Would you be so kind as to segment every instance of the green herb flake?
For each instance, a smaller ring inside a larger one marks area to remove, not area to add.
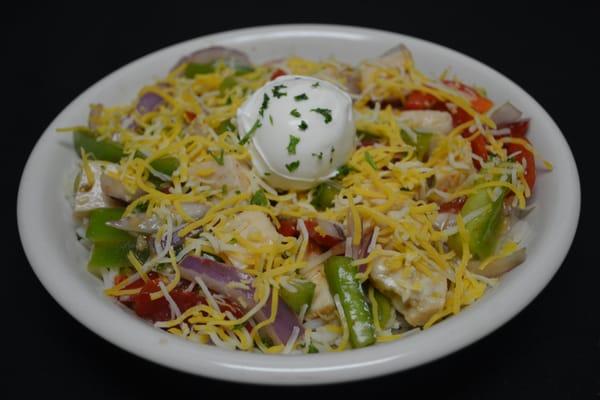
[[[266,197],[265,193],[263,189],[258,189],[253,195],[249,204],[261,206],[265,207],[269,205],[268,199]]]
[[[290,116],[291,115],[297,118],[301,117],[301,113],[296,109],[294,109],[290,112]]]
[[[308,95],[307,97],[306,93],[302,93],[302,94],[295,96],[294,95],[294,100],[297,101],[301,101],[308,100]]]
[[[319,350],[311,343],[308,348],[308,353],[311,354],[319,353]]]
[[[367,150],[364,155],[366,161],[374,170],[378,170],[378,167],[371,155]]]
[[[222,148],[218,156],[213,153],[213,152],[209,150],[208,152],[215,161],[218,164],[222,166],[224,165],[224,151]]]
[[[317,108],[309,110],[320,114],[324,117],[326,125],[332,121],[331,111],[330,109],[320,108]]]
[[[320,86],[320,83],[318,82],[316,82],[310,86],[314,87],[312,88],[316,88]]]
[[[184,71],[184,75],[188,78],[192,79],[198,74],[205,74],[214,73],[215,69],[213,64],[209,64],[189,63]]]
[[[299,142],[300,142],[300,138],[296,136],[292,135],[290,135],[290,139],[289,143],[287,147],[288,154],[293,155],[291,154],[296,154],[296,147]]]
[[[229,119],[222,121],[219,125],[215,130],[217,134],[221,134],[225,132],[235,132],[236,128],[232,123],[230,119]]]
[[[323,156],[323,152],[318,152],[320,153],[312,153],[311,155],[314,157],[319,158],[317,159],[322,160]]]
[[[277,98],[279,98],[283,96],[287,96],[287,92],[283,92],[280,90],[288,88],[284,85],[278,85],[274,87],[273,86],[272,92],[273,96]]]
[[[297,160],[285,165],[286,169],[290,172],[292,172],[298,169],[300,162],[301,161]]]
[[[263,96],[263,101],[261,106],[259,110],[259,115],[262,116],[264,115],[264,111],[268,108],[269,100],[270,100],[269,96],[265,93]]]
[[[337,170],[337,173],[336,178],[342,178],[348,175],[349,173],[354,172],[357,170],[353,167],[349,166],[345,164],[345,165],[340,166]]]
[[[227,185],[223,185],[221,191],[223,195],[226,195],[228,192],[228,187]]]
[[[272,115],[269,115],[269,121],[272,126],[273,126],[273,119]]]
[[[239,142],[239,144],[244,145],[249,141],[251,137],[255,132],[256,130],[262,126],[261,122],[257,119],[251,128],[244,136]]]
[[[302,120],[300,124],[299,126],[298,124],[298,128],[303,131],[307,129],[308,127],[307,123],[303,120]]]

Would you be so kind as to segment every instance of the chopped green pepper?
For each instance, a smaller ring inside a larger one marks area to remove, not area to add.
[[[289,285],[296,289],[296,291],[291,291],[282,285],[279,294],[284,302],[298,315],[301,311],[303,306],[307,304],[309,308],[313,298],[316,285],[312,282],[303,280],[296,279],[289,281]]]
[[[220,92],[223,93],[228,89],[229,89],[237,85],[237,81],[234,77],[230,76],[229,76],[225,78],[224,78],[219,87]]]
[[[108,226],[106,223],[110,221],[115,221],[120,219],[124,211],[124,208],[100,208],[90,211],[88,226],[86,232],[86,238],[94,243],[110,243],[128,241],[134,237],[124,231]]]
[[[247,74],[254,71],[255,70],[253,67],[249,66],[245,66],[239,65],[241,66],[235,66],[235,75],[238,76],[242,75]]]
[[[465,224],[465,228],[469,236],[469,251],[479,259],[484,259],[490,256],[493,252],[495,248],[499,237],[503,217],[502,213],[504,198],[507,192],[507,188],[501,188],[501,193],[496,200],[492,200],[488,194],[487,189],[480,190],[469,196],[461,211],[461,215],[465,216],[479,209],[484,209],[481,213]],[[455,234],[449,239],[448,243],[453,250],[460,254],[462,250],[459,234]]]
[[[206,74],[213,73],[215,70],[214,65],[210,64],[189,63],[184,72],[184,75],[188,78],[193,78],[198,74]]]
[[[174,171],[179,167],[179,161],[176,157],[167,156],[165,157],[159,158],[151,162],[150,165],[152,168],[161,173],[166,175],[171,176]]]
[[[409,145],[416,147],[416,155],[419,160],[423,161],[428,153],[431,141],[433,137],[433,133],[426,133],[416,132],[416,142],[406,131],[402,130],[401,135],[402,139]]]
[[[88,271],[96,275],[100,275],[102,268],[114,269],[131,266],[131,264],[127,257],[128,253],[135,250],[136,244],[136,239],[131,236],[131,240],[127,241],[112,243],[106,243],[102,242],[94,244],[88,264]]]
[[[123,147],[118,143],[106,140],[102,141],[98,141],[94,134],[90,130],[78,129],[73,132],[74,141],[74,145],[77,155],[81,153],[81,148],[83,148],[85,152],[93,155],[96,160],[100,160],[114,162],[118,162],[124,155]]]
[[[358,272],[358,267],[351,264],[352,260],[351,258],[339,256],[332,256],[325,263],[324,269],[330,290],[333,296],[337,295],[343,309],[350,333],[350,340],[352,347],[357,348],[368,346],[375,342],[375,331],[372,313],[363,290],[360,281],[355,277]]]
[[[373,289],[373,293],[375,300],[377,304],[379,326],[383,329],[385,329],[389,327],[391,321],[393,321],[395,314],[395,310],[392,305],[388,297],[384,295],[376,289]]]
[[[322,183],[317,186],[313,193],[313,197],[311,203],[317,210],[322,211],[332,206],[336,195],[340,192],[340,187],[332,181],[328,181]]]

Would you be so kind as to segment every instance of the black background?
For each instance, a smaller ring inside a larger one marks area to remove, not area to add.
[[[355,6],[345,3],[336,7],[295,1],[269,6],[262,2],[211,9],[201,2],[138,5],[125,11],[124,6],[91,1],[83,7],[19,7],[15,10],[3,10],[2,22],[3,64],[3,96],[11,105],[2,107],[4,151],[13,161],[3,163],[3,178],[10,181],[10,192],[15,200],[18,184],[26,158],[46,126],[77,95],[106,74],[143,55],[183,40],[228,29],[274,23],[317,22],[367,26],[399,32],[434,41],[470,55],[504,73],[536,98],[561,127],[576,157],[582,183],[595,181],[591,146],[599,132],[597,102],[592,102],[591,88],[597,91],[600,68],[596,13],[592,9],[531,7],[498,3],[483,11],[481,3],[460,8],[454,3],[441,8],[428,3],[419,9],[408,9],[400,2],[375,7],[367,1]],[[598,292],[599,266],[589,249],[598,239],[593,234],[595,206],[584,200],[578,233],[566,261],[546,289],[517,317],[489,336],[451,356],[413,370],[381,378],[341,385],[290,389],[241,385],[205,379],[176,372],[137,358],[100,339],[63,311],[38,282],[25,258],[15,228],[10,234],[17,242],[6,244],[14,262],[5,261],[2,288],[2,390],[24,396],[35,392],[72,398],[130,398],[157,395],[200,397],[216,390],[222,395],[253,398],[262,394],[340,395],[389,393],[396,398],[414,396],[450,399],[509,398],[600,398],[600,320]],[[7,209],[6,219],[15,224],[14,200]]]

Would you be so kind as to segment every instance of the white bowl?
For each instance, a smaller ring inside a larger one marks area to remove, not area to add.
[[[18,196],[18,222],[21,239],[31,265],[41,282],[62,307],[83,324],[105,339],[134,354],[163,365],[194,374],[240,382],[275,384],[312,384],[348,381],[401,371],[447,355],[489,334],[518,313],[546,286],[561,264],[571,244],[577,225],[580,207],[580,185],[572,153],[558,127],[540,105],[517,85],[496,71],[471,58],[436,44],[394,33],[354,27],[319,25],[280,25],[237,30],[194,39],[153,53],[127,65],[93,85],[64,109],[45,131],[34,148],[23,173]],[[55,128],[85,124],[90,103],[128,103],[143,85],[165,74],[181,55],[212,45],[230,46],[247,52],[253,61],[258,62],[293,54],[314,58],[334,57],[352,63],[375,56],[400,43],[406,44],[413,53],[418,67],[430,74],[437,74],[448,66],[465,81],[485,86],[496,104],[509,100],[532,119],[530,138],[542,155],[556,166],[552,173],[539,173],[535,191],[536,208],[527,218],[535,233],[529,242],[526,262],[505,276],[499,285],[469,308],[425,331],[398,341],[340,353],[293,356],[277,356],[228,351],[206,345],[195,344],[163,332],[124,311],[102,293],[99,281],[85,270],[86,259],[76,242],[70,210],[64,195],[65,182],[77,159],[71,143],[71,136],[57,133]]]

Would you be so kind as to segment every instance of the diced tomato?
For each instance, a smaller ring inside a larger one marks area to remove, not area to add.
[[[505,147],[508,155],[510,155],[520,151],[521,152],[514,157],[515,161],[520,163],[525,166],[525,172],[524,170],[525,179],[530,189],[532,191],[536,180],[536,176],[535,159],[533,153],[526,149],[523,145],[515,143],[506,143]],[[526,141],[528,139],[522,138]]]
[[[143,318],[150,319],[154,322],[168,320],[172,317],[168,301],[164,297],[154,300],[151,299],[150,294],[161,290],[158,284],[160,278],[154,272],[154,278],[144,284],[139,294],[133,296],[133,302],[132,306],[137,315]],[[201,303],[205,303],[203,299],[195,292],[186,292],[181,289],[177,288],[170,291],[170,296],[177,305],[181,312],[183,312],[192,307]]]
[[[434,96],[430,94],[419,91],[414,90],[409,93],[406,97],[405,101],[404,108],[408,110],[424,110],[433,109],[440,101]]]
[[[322,252],[321,246],[320,246],[315,242],[311,239],[309,239],[309,242],[307,246],[306,253],[306,254],[310,255],[311,254],[321,254]]]
[[[483,135],[479,135],[471,141],[472,152],[483,159],[484,161],[488,161],[488,155],[486,147],[487,141]],[[478,170],[482,167],[478,160],[473,160],[474,165]]]
[[[444,203],[440,205],[439,212],[450,213],[459,213],[464,205],[466,201],[467,197],[466,196],[462,196],[445,203]]]
[[[480,95],[476,90],[470,87],[459,82],[448,80],[443,80],[443,83],[448,86],[458,90],[466,94],[471,98],[470,101],[471,105],[476,111],[480,113],[484,113],[491,109],[493,102],[485,97]]]
[[[397,98],[388,98],[390,99],[385,99],[378,101],[369,100],[366,105],[371,109],[375,108],[376,103],[380,104],[381,109],[384,109],[390,106],[393,108],[401,108],[403,107],[403,103],[401,99]]]
[[[196,114],[192,112],[188,111],[184,111],[184,117],[187,123],[189,123],[193,121],[196,117]]]
[[[447,110],[451,114],[453,122],[453,127],[456,127],[463,124],[464,123],[473,120],[473,117],[469,114],[463,109],[457,106],[456,110],[452,110],[448,109]]]
[[[274,80],[279,77],[282,76],[287,75],[287,73],[283,70],[279,68],[272,73],[270,80]]]
[[[358,147],[365,147],[372,146],[377,143],[377,139],[371,136],[367,136],[360,141]]]
[[[298,221],[294,218],[283,218],[279,220],[280,225],[278,229],[278,231],[281,235],[286,236],[298,237],[299,233],[296,227]]]
[[[529,124],[530,120],[528,119],[525,119],[510,123],[500,124],[497,127],[498,130],[503,129],[508,129],[511,131],[507,135],[520,138],[525,137],[527,133],[529,128]],[[500,135],[503,136],[505,135]]]
[[[313,220],[305,220],[304,223],[307,229],[310,239],[314,241],[316,244],[326,249],[328,249],[343,241],[343,239],[341,238],[328,235],[324,235],[316,231],[317,221]]]

